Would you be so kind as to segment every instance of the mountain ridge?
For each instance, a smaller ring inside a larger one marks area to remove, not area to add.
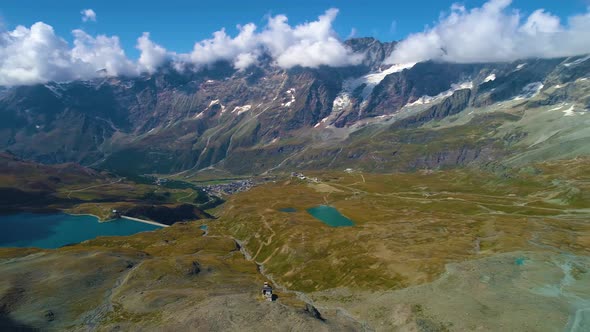
[[[168,173],[217,167],[241,174],[251,174],[283,168],[316,167],[303,163],[293,164],[301,155],[325,146],[316,156],[333,160],[333,151],[353,148],[354,134],[364,127],[374,128],[376,136],[384,127],[395,129],[410,121],[405,118],[425,119],[421,112],[437,114],[431,121],[441,121],[468,108],[513,113],[517,108],[546,107],[567,103],[586,110],[589,106],[586,81],[590,73],[590,60],[584,56],[555,59],[534,59],[506,63],[460,64],[429,61],[416,64],[384,65],[397,43],[384,43],[372,38],[359,38],[345,41],[349,47],[367,54],[363,63],[358,66],[279,69],[268,60],[242,71],[234,70],[229,63],[221,62],[197,72],[187,70],[180,72],[169,66],[151,75],[146,74],[136,78],[106,77],[92,80],[42,84],[7,88],[0,97],[0,149],[11,151],[19,157],[45,163],[74,162],[117,172]],[[410,160],[404,164],[391,163],[389,170],[416,168],[420,162]],[[469,100],[454,105],[455,92],[469,89]],[[430,105],[450,103],[453,110],[444,112],[430,111]],[[445,166],[437,161],[427,167]],[[567,84],[563,90],[550,88]],[[390,121],[403,121],[390,127]],[[245,159],[251,166],[241,165]],[[446,153],[440,149],[433,154]],[[387,163],[395,158],[385,157]]]

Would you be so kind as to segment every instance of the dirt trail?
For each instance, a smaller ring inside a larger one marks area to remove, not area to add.
[[[99,324],[100,320],[109,312],[113,310],[113,305],[112,301],[116,293],[116,291],[128,281],[131,274],[145,262],[141,261],[123,274],[123,275],[116,280],[112,288],[109,289],[106,294],[102,304],[93,309],[87,313],[83,319],[84,325],[85,325],[91,328],[96,328]]]
[[[195,192],[189,189],[189,193],[188,194],[177,199],[178,202],[185,203],[184,200],[194,195],[195,193]]]
[[[273,239],[276,234],[272,228],[270,226],[263,215],[261,215],[261,219],[263,222],[265,226],[271,233],[271,234],[267,240],[266,242],[261,243],[256,253],[252,258],[254,261],[259,254],[264,246],[269,246],[272,242]]]
[[[120,178],[116,180],[106,184],[95,185],[79,189],[74,190],[70,190],[67,196],[68,199],[71,199],[71,194],[75,192],[79,192],[94,188],[111,185],[122,181],[122,178]]]
[[[328,307],[315,305],[312,299],[302,292],[291,290],[283,286],[275,280],[272,275],[266,272],[264,265],[268,259],[261,263],[256,262],[249,252],[245,248],[244,244],[240,241],[233,237],[232,238],[240,249],[240,251],[248,261],[253,261],[258,267],[259,273],[264,277],[269,280],[274,287],[284,293],[294,294],[298,299],[307,304],[312,306],[318,310],[327,312],[331,311],[346,318],[348,320],[362,327],[362,331],[375,331],[368,324],[367,322],[359,320],[350,314],[346,309],[339,307]]]

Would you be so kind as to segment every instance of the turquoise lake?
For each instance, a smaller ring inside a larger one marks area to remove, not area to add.
[[[325,205],[320,205],[309,209],[308,208],[307,212],[317,219],[332,227],[338,227],[355,226],[354,222],[348,218],[342,215],[338,210],[333,207]]]
[[[125,236],[147,231],[157,230],[162,227],[123,219],[100,223],[96,217],[87,215],[76,216],[65,214],[42,214],[20,213],[8,215],[0,215],[0,247],[20,247],[55,248],[70,244],[74,244],[101,236]]]

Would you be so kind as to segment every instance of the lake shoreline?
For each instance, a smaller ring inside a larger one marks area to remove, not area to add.
[[[24,213],[28,213],[42,215],[49,215],[61,213],[72,216],[90,216],[96,218],[98,223],[104,223],[113,222],[119,219],[104,219],[96,215],[89,213],[71,213],[63,210],[55,209],[49,209],[37,210],[24,210],[20,209],[18,210],[4,211],[0,212],[0,216],[4,215],[7,216],[14,214]],[[163,228],[171,226],[154,221],[132,217],[122,215],[120,219],[125,219],[161,227]]]
[[[157,226],[164,228],[166,227],[170,227],[170,225],[163,224],[155,221],[147,220],[133,217],[125,216],[121,216],[119,219],[125,219],[133,221],[152,225]],[[90,216],[95,217],[98,221],[100,223],[112,222],[118,220],[118,219],[106,219],[104,220],[97,216],[93,214],[88,213],[76,214],[64,212],[66,214],[74,216]]]
[[[78,214],[76,213],[70,213],[63,211],[61,211],[65,214],[73,216],[90,216],[95,217],[98,221],[100,223],[106,222],[110,222],[117,219],[106,219],[104,220],[98,216],[94,215],[95,214],[85,213]]]
[[[62,212],[52,213],[43,213],[21,212],[18,213],[0,216],[0,247],[40,248],[47,249],[54,249],[67,245],[76,244],[99,237],[118,236],[129,236],[141,232],[158,230],[164,228],[161,224],[145,220],[125,218],[113,219],[102,223],[97,216],[90,214],[71,214]]]

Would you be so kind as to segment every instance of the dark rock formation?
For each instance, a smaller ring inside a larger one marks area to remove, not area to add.
[[[469,104],[471,93],[471,89],[463,89],[455,92],[449,97],[444,99],[444,101],[431,107],[427,110],[417,115],[402,119],[394,124],[391,128],[395,128],[397,127],[402,128],[417,127],[429,121],[437,119],[441,119],[460,112],[466,108]]]
[[[304,310],[305,313],[319,320],[324,321],[324,319],[321,314],[312,304],[308,303],[306,303]]]

